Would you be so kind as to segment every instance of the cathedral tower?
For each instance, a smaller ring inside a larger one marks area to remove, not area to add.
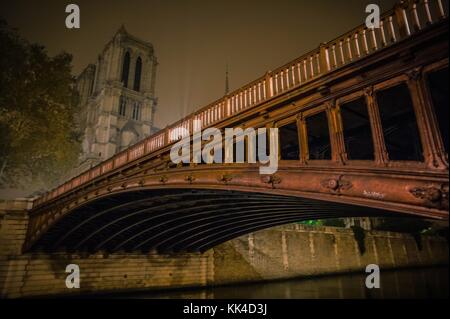
[[[79,128],[84,137],[82,145],[83,153],[80,158],[80,166],[77,171],[82,171],[110,157],[119,151],[126,148],[151,134],[156,104],[157,100],[155,96],[155,82],[157,61],[152,44],[133,37],[122,26],[117,32],[98,57],[96,64],[87,66],[77,79],[76,83],[80,98]]]

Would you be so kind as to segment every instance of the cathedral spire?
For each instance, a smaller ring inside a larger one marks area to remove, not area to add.
[[[228,69],[228,64],[226,64],[226,68],[225,81],[225,94],[226,96],[229,92],[229,84]]]
[[[122,24],[117,32],[118,33],[127,34],[127,32],[125,28],[124,24]]]

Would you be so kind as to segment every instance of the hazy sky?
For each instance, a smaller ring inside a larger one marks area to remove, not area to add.
[[[0,2],[0,17],[5,18],[10,25],[18,28],[21,35],[32,42],[38,42],[46,46],[52,55],[64,50],[74,55],[73,71],[76,75],[89,63],[94,63],[98,54],[123,23],[129,33],[153,44],[159,62],[156,84],[156,95],[160,99],[155,121],[156,126],[163,127],[223,96],[225,88],[225,69],[228,62],[230,77],[230,90],[235,89],[263,75],[267,70],[274,69],[365,21],[365,5],[376,2],[384,12],[393,6],[396,0],[234,0],[220,1],[208,0],[114,0],[32,1],[16,0]],[[81,14],[81,29],[65,29],[65,6],[71,3],[79,4]]]

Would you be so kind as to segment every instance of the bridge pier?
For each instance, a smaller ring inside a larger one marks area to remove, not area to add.
[[[10,298],[51,295],[70,295],[190,287],[197,287],[319,275],[353,272],[364,272],[365,266],[372,263],[380,265],[381,270],[397,268],[440,265],[448,265],[448,244],[445,238],[430,236],[422,236],[420,245],[411,235],[377,231],[366,231],[364,240],[365,252],[361,253],[358,243],[352,230],[343,228],[308,226],[296,224],[273,228],[246,235],[224,243],[204,253],[189,253],[167,254],[127,252],[108,254],[100,252],[92,254],[72,253],[22,253],[22,246],[27,231],[29,202],[22,200],[1,203],[0,210],[0,298]],[[80,270],[80,288],[66,288],[66,268],[67,264],[77,264]]]
[[[0,203],[0,298],[11,298],[59,294],[63,295],[93,292],[110,292],[130,289],[135,290],[149,288],[156,289],[161,288],[203,286],[211,284],[213,279],[213,250],[203,254],[197,253],[178,254],[173,256],[154,253],[145,254],[135,253],[121,253],[109,254],[102,252],[93,254],[60,252],[51,254],[37,252],[33,253],[23,253],[22,249],[26,236],[28,224],[28,211],[31,207],[31,203],[26,200],[15,200]],[[75,264],[79,266],[81,287],[69,289],[66,285],[66,277],[70,274],[65,271],[68,264]]]
[[[28,211],[26,211],[32,207],[32,202],[25,199],[19,199],[15,200],[0,202],[0,296],[7,296],[8,292],[17,281],[15,275],[23,273],[23,268],[17,265],[15,261],[22,253],[22,249],[26,236],[28,224]]]

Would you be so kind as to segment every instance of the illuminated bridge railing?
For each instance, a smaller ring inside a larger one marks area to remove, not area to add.
[[[34,206],[40,205],[71,190],[153,152],[161,149],[183,138],[186,133],[212,126],[220,122],[272,99],[342,67],[391,45],[395,44],[430,26],[448,18],[448,4],[441,0],[423,0],[419,1],[405,1],[398,4],[391,10],[383,14],[380,21],[380,28],[369,29],[363,24],[331,41],[322,44],[316,49],[273,71],[268,72],[258,79],[240,88],[161,131],[147,138],[126,150],[119,153],[35,200]]]

